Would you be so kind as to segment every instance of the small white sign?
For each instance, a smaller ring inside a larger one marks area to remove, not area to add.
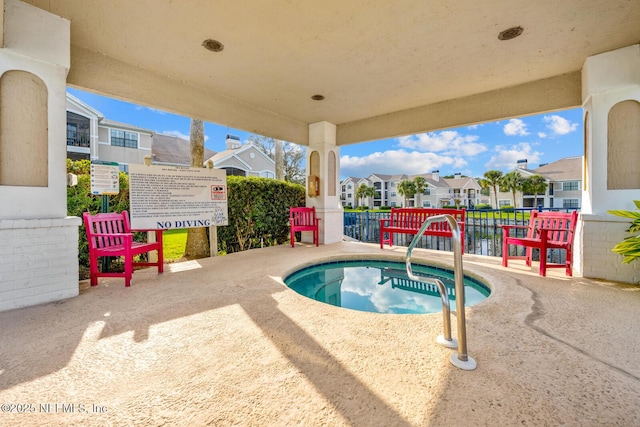
[[[115,195],[119,194],[119,167],[118,163],[96,162],[97,163],[92,162],[90,168],[90,178],[91,194],[96,195]]]
[[[215,169],[129,164],[130,190],[130,215],[132,229],[157,229],[190,228],[228,225],[226,171]]]

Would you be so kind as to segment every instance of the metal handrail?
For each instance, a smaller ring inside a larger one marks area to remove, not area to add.
[[[420,281],[426,283],[433,283],[427,278],[414,275],[411,266],[411,253],[419,241],[422,235],[431,224],[435,222],[441,222],[448,221],[452,234],[454,262],[454,273],[456,297],[457,328],[458,336],[458,353],[451,356],[450,360],[453,365],[464,370],[471,370],[475,369],[477,365],[474,359],[468,356],[467,351],[465,308],[464,276],[462,262],[461,239],[460,229],[455,218],[452,215],[446,214],[429,217],[425,220],[417,234],[415,235],[407,249],[406,258],[407,275],[413,280]],[[455,341],[451,339],[450,313],[449,300],[448,296],[441,281],[437,280],[442,298],[444,323],[444,340],[438,338],[438,342],[448,347]]]

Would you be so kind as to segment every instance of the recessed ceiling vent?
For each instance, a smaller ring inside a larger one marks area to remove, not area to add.
[[[213,52],[220,52],[224,49],[224,45],[220,42],[216,40],[212,39],[207,39],[203,41],[202,46],[206,49]]]
[[[516,26],[518,27],[512,27],[501,32],[498,36],[499,40],[504,40],[502,41],[514,39],[522,34],[524,30],[521,26]]]

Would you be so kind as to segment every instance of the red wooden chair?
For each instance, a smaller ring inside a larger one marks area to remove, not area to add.
[[[316,246],[318,246],[319,242],[318,232],[319,228],[319,218],[316,217],[315,207],[307,208],[309,207],[290,207],[290,238],[291,246],[294,247],[295,237],[294,233],[298,231],[313,231],[313,239]]]
[[[552,212],[542,212],[532,211],[530,218],[529,225],[525,226],[509,225],[501,225],[503,233],[502,266],[508,267],[508,259],[525,259],[527,266],[531,267],[532,251],[535,248],[540,250],[540,276],[546,276],[546,268],[566,268],[566,276],[572,276],[573,241],[577,222],[577,210],[570,213]],[[555,264],[547,263],[547,252],[550,249],[566,250],[566,263]],[[509,256],[509,245],[518,245],[526,247],[526,256]],[[526,237],[520,237],[510,236],[510,229],[527,229]]]
[[[163,272],[163,253],[162,230],[131,230],[127,210],[120,213],[103,213],[92,215],[88,212],[83,213],[84,224],[86,229],[89,250],[91,286],[97,286],[98,277],[125,277],[125,286],[130,286],[134,266],[157,266],[159,274]],[[124,272],[100,272],[98,268],[98,257],[119,257],[124,256]],[[133,242],[133,231],[156,231],[156,242]],[[134,256],[147,252],[157,250],[157,262],[134,262]]]

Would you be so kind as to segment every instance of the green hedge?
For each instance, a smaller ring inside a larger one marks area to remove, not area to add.
[[[476,206],[475,204],[475,209],[478,210],[491,210],[492,208],[490,204],[477,204]]]
[[[289,207],[305,206],[305,188],[301,185],[264,178],[227,176],[229,225],[217,229],[219,250],[229,253],[236,252],[262,246],[269,246],[283,243],[289,240]]]

